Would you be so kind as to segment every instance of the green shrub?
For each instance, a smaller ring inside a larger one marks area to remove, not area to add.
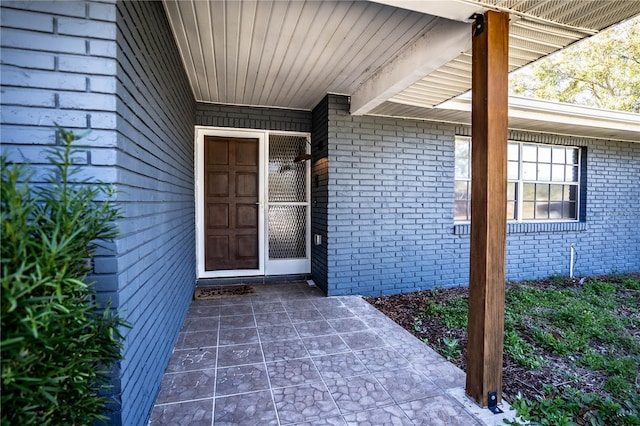
[[[625,426],[640,425],[640,419],[638,410],[640,398],[637,394],[626,395],[622,402],[614,401],[610,398],[602,396],[596,393],[587,393],[569,386],[558,388],[551,385],[543,385],[543,395],[532,400],[519,396],[513,401],[512,406],[517,411],[519,420],[505,422],[512,425],[570,426],[581,425],[604,426]]]
[[[109,374],[114,362],[120,359],[121,339],[120,328],[126,325],[125,321],[112,311],[96,302],[94,289],[83,281],[89,271],[88,264],[99,243],[117,236],[113,221],[120,216],[109,200],[113,192],[109,186],[74,180],[79,170],[72,162],[72,143],[79,138],[71,132],[57,129],[64,144],[61,149],[50,152],[51,171],[39,185],[30,182],[31,174],[26,166],[8,164],[5,155],[1,157],[1,250],[2,290],[1,297],[2,425],[53,425],[92,424],[97,420],[104,420]]]

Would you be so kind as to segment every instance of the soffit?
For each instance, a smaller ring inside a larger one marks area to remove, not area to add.
[[[476,3],[487,9],[503,10],[511,12],[509,42],[509,70],[512,71],[579,41],[613,25],[640,14],[640,1],[610,0],[458,0],[465,4]],[[392,102],[426,108],[434,107],[442,102],[464,93],[471,88],[471,51],[467,51],[439,69],[389,99]]]
[[[402,48],[437,24],[442,18],[370,2],[356,1],[190,1],[164,1],[165,6],[196,100],[206,102],[305,109],[310,110],[328,93],[350,94],[370,75],[399,53]]]
[[[239,1],[164,0],[164,5],[196,100],[203,102],[312,110],[327,93],[353,95],[384,74],[386,69],[425,38],[449,26],[459,28],[461,20],[467,24],[471,38],[471,22],[461,17],[473,10],[480,13],[493,9],[511,13],[509,65],[512,71],[610,26],[640,14],[640,1],[610,0],[378,0],[374,2],[356,1],[299,1],[257,0]],[[422,119],[430,119],[445,113],[432,108],[468,91],[471,86],[471,53],[463,50],[451,60],[399,88],[394,84],[390,95],[384,94],[383,100],[362,113]],[[432,52],[423,49],[420,54],[430,57]]]
[[[640,114],[627,112],[606,110],[543,100],[512,96],[509,97],[508,124],[509,129],[563,135],[574,137],[616,140],[640,143]],[[433,108],[422,108],[389,101],[373,110],[370,115],[408,118],[465,125],[471,127],[471,98],[468,93]]]

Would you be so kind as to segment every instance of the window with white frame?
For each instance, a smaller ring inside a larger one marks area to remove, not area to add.
[[[509,141],[508,148],[507,219],[511,221],[577,221],[579,217],[580,171],[580,148],[571,146],[561,146]],[[454,221],[470,221],[471,189],[471,139],[467,137],[456,137],[455,152],[455,186]]]

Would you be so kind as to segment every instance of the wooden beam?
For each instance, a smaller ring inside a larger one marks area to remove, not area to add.
[[[471,40],[469,36],[469,24],[452,21],[440,18],[434,18],[433,25],[412,44],[406,48],[396,57],[386,64],[360,86],[351,96],[350,113],[354,115],[363,115],[368,113],[376,107],[449,62],[471,48]]]
[[[506,206],[508,115],[508,34],[509,14],[502,12],[488,11],[476,20],[474,25],[472,55],[472,159],[471,220],[468,347],[466,393],[484,407],[488,405],[488,392],[497,392],[497,402],[501,401],[504,322],[506,222]]]

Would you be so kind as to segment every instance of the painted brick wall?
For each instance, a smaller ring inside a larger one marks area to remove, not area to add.
[[[2,122],[1,126],[2,150],[12,161],[31,163],[37,177],[47,170],[47,149],[57,142],[53,122],[81,134],[90,128],[90,134],[74,144],[80,150],[74,157],[77,164],[82,165],[81,175],[117,185],[117,173],[115,162],[117,155],[116,112],[116,7],[114,2],[67,1],[9,2],[3,1],[1,13],[2,24],[1,43]],[[118,307],[118,260],[116,256],[116,244],[112,244],[99,251],[94,260],[94,272],[87,280],[94,282],[100,300],[112,300],[113,306]],[[119,399],[120,381],[116,378],[113,382],[114,387],[110,392],[117,408]]]
[[[117,154],[116,158],[119,202],[126,217],[119,223],[122,235],[118,240],[119,302],[134,327],[126,333],[125,359],[121,364],[122,409],[121,422],[125,425],[145,424],[158,393],[162,376],[176,340],[192,296],[195,283],[194,157],[193,150],[195,103],[161,2],[135,2],[123,1],[117,3],[117,43],[118,47],[117,96]]]
[[[454,285],[460,268],[468,268],[463,261],[456,265],[456,252],[460,250],[460,244],[452,236],[454,145],[454,127],[449,125],[378,117],[355,117],[348,114],[348,100],[344,97],[330,95],[328,105],[329,122],[328,137],[328,282],[329,294],[334,295],[354,293],[367,294],[388,294],[410,291],[435,285]]]
[[[321,235],[323,243],[319,245],[312,244],[311,253],[311,271],[314,282],[326,292],[327,288],[327,236],[328,174],[329,170],[328,165],[328,101],[329,97],[325,97],[323,101],[312,111],[312,161],[311,194],[312,207],[311,214],[311,235]]]
[[[122,235],[113,245],[102,250],[95,259],[93,276],[100,299],[112,301],[135,326],[126,332],[124,359],[115,371],[112,394],[117,411],[111,414],[110,424],[145,424],[160,386],[160,381],[190,300],[195,280],[193,158],[194,101],[161,4],[156,2],[75,1],[39,2],[2,2],[2,75],[2,150],[14,161],[32,163],[41,174],[46,163],[46,148],[55,144],[54,122],[73,130],[91,129],[90,135],[80,141],[81,152],[76,156],[84,175],[114,184],[119,192],[116,199],[125,216],[118,224]]]
[[[2,149],[13,161],[30,163],[36,166],[48,163],[46,149],[55,143],[54,122],[68,129],[82,132],[89,128],[93,131],[77,144],[81,151],[76,157],[79,164],[84,164],[84,175],[112,182],[116,171],[108,158],[113,158],[116,143],[114,114],[116,102],[114,94],[116,66],[115,53],[115,9],[114,4],[77,1],[73,2],[20,2],[2,1],[2,23],[1,50],[2,118]]]
[[[469,227],[453,225],[454,144],[455,134],[463,134],[468,130],[445,124],[377,117],[353,117],[348,114],[348,98],[330,94],[328,98],[328,140],[327,277],[329,294],[390,294],[440,286],[468,285]],[[587,185],[586,222],[570,224],[510,224],[507,245],[507,279],[539,278],[558,273],[569,274],[569,247],[573,242],[578,252],[575,274],[586,275],[640,270],[640,234],[637,230],[640,223],[640,144],[607,141],[575,139],[565,137],[511,132],[510,137],[515,140],[576,145],[586,147],[587,173],[582,182]]]
[[[259,107],[251,107],[202,103],[197,103],[195,114],[196,125],[219,127],[244,128],[251,129],[307,132],[311,132],[311,112],[307,111]]]

